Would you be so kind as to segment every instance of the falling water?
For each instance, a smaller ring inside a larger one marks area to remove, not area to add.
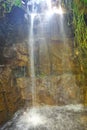
[[[84,128],[87,128],[87,123],[82,120],[85,118],[85,114],[87,111],[87,109],[85,113],[84,113],[84,109],[83,105],[79,104],[80,105],[69,105],[60,107],[56,106],[53,106],[35,107],[36,101],[36,83],[35,74],[34,57],[34,46],[35,40],[34,42],[33,26],[34,16],[35,15],[31,14],[31,25],[29,29],[30,30],[29,34],[29,38],[28,42],[30,59],[30,72],[31,82],[32,100],[32,105],[35,106],[31,109],[28,108],[25,112],[25,110],[17,112],[14,116],[12,120],[6,123],[1,129],[2,130],[35,130],[33,129],[40,130],[78,130],[87,130]],[[66,43],[65,37],[65,33],[63,21],[63,16],[62,14],[60,18],[61,26],[61,33],[62,33],[64,48]],[[63,70],[66,60],[64,55],[61,56],[63,56],[62,58]]]
[[[28,42],[29,48],[29,53],[30,57],[29,55],[30,61],[30,72],[31,82],[31,86],[32,100],[32,104],[34,107],[36,100],[36,87],[35,78],[35,74],[34,61],[34,42],[33,29],[34,15],[35,14],[31,14],[30,18],[31,17],[30,21],[31,19],[31,24],[29,30],[30,30],[29,33],[29,38]]]
[[[64,14],[63,13],[65,12],[62,12],[61,1],[61,0],[59,2],[60,13],[61,11],[60,16],[60,28],[62,39],[63,44],[63,48],[62,48],[64,53],[63,52],[62,55],[62,64],[63,74],[65,70],[66,69],[65,64],[66,64],[66,60],[65,55],[64,56],[66,49],[66,40],[65,35],[64,22]]]
[[[48,10],[51,10],[51,0],[47,0]]]

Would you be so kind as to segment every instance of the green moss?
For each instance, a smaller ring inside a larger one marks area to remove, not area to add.
[[[75,34],[75,48],[78,50],[79,54],[78,52],[78,57],[81,68],[82,73],[85,77],[83,84],[84,84],[83,87],[83,91],[84,89],[86,93],[87,89],[86,87],[84,87],[87,82],[86,78],[87,76],[87,25],[85,24],[84,15],[86,15],[85,11],[85,7],[87,4],[86,5],[87,1],[87,0],[74,0],[73,3],[73,22]],[[86,102],[85,100],[84,103]]]
[[[86,4],[87,4],[87,0],[80,0],[83,2]]]

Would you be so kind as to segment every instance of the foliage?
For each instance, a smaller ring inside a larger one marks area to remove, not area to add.
[[[21,7],[22,5],[21,0],[15,0],[14,3],[14,5]]]
[[[75,34],[75,49],[77,50],[78,54],[77,56],[81,66],[81,70],[85,77],[83,83],[85,84],[83,85],[86,86],[87,82],[86,78],[87,76],[87,26],[85,21],[84,16],[87,15],[86,13],[87,9],[85,8],[87,4],[83,4],[86,3],[87,3],[87,0],[74,0],[73,5],[73,22]],[[87,91],[87,88],[85,87],[84,87],[83,90],[86,94]],[[86,97],[85,95],[85,99],[86,101]]]
[[[1,13],[2,17],[4,13],[10,12],[13,5],[21,7],[22,5],[21,0],[4,0],[0,2],[0,12],[1,10],[2,14]]]
[[[83,2],[86,4],[87,4],[87,0],[80,0]]]
[[[78,0],[76,3],[74,0],[73,7],[73,21],[75,32],[75,41],[77,45],[79,48],[83,48],[87,49],[87,28],[84,18],[84,13],[85,15],[84,9],[84,5]]]

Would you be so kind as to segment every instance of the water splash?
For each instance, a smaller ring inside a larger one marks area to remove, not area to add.
[[[26,111],[19,112],[15,114],[14,118],[4,126],[0,129],[3,130],[33,130],[33,129],[38,130],[82,130],[86,128],[87,127],[87,123],[82,121],[82,120],[84,116],[84,114],[87,119],[87,115],[85,115],[87,110],[85,112],[84,109],[83,105],[79,104],[75,105],[71,104],[72,105],[63,106],[59,107],[57,106],[49,107],[51,106],[37,107],[31,109],[27,109]]]

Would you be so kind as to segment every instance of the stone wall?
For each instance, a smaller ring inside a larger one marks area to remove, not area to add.
[[[27,69],[28,59],[27,55],[26,43],[16,43],[18,44],[13,44],[13,46],[7,47],[4,48],[3,52],[3,56],[7,59],[7,63],[5,65],[1,65],[0,68],[0,124],[1,124],[7,120],[10,119],[10,118],[15,112],[16,111],[23,106],[24,102],[23,97],[21,93],[21,90],[17,83],[17,80],[20,76],[22,79],[24,83],[23,77],[26,77],[28,74]],[[22,85],[23,87],[23,84]]]
[[[21,99],[20,90],[17,86],[15,82],[15,80],[12,76],[11,70],[10,67],[5,67],[1,75],[0,76],[0,118],[1,116],[0,120],[0,124],[1,124],[5,121],[9,119],[16,110],[18,109],[22,102],[21,102],[22,100]]]
[[[23,102],[25,106],[31,106],[32,104],[32,100],[33,94],[35,94],[35,105],[60,105],[73,104],[84,103],[83,86],[84,86],[82,78],[83,76],[81,72],[81,67],[77,59],[73,54],[73,51],[71,46],[73,42],[70,42],[68,38],[65,45],[62,41],[54,40],[49,39],[51,40],[46,39],[46,41],[39,41],[35,47],[34,45],[34,52],[35,58],[34,56],[35,77],[34,81],[35,81],[34,91],[35,93],[32,94],[32,80],[30,76],[30,68],[29,51],[27,41],[26,42],[14,44],[14,46],[13,47],[4,49],[4,56],[14,56],[11,54],[15,54],[16,57],[10,59],[9,64],[10,62],[10,66],[4,66],[4,70],[2,74],[0,76],[0,101],[0,117],[2,116],[4,118],[0,118],[0,124],[1,123],[6,120],[20,107],[21,107],[22,103]]]

